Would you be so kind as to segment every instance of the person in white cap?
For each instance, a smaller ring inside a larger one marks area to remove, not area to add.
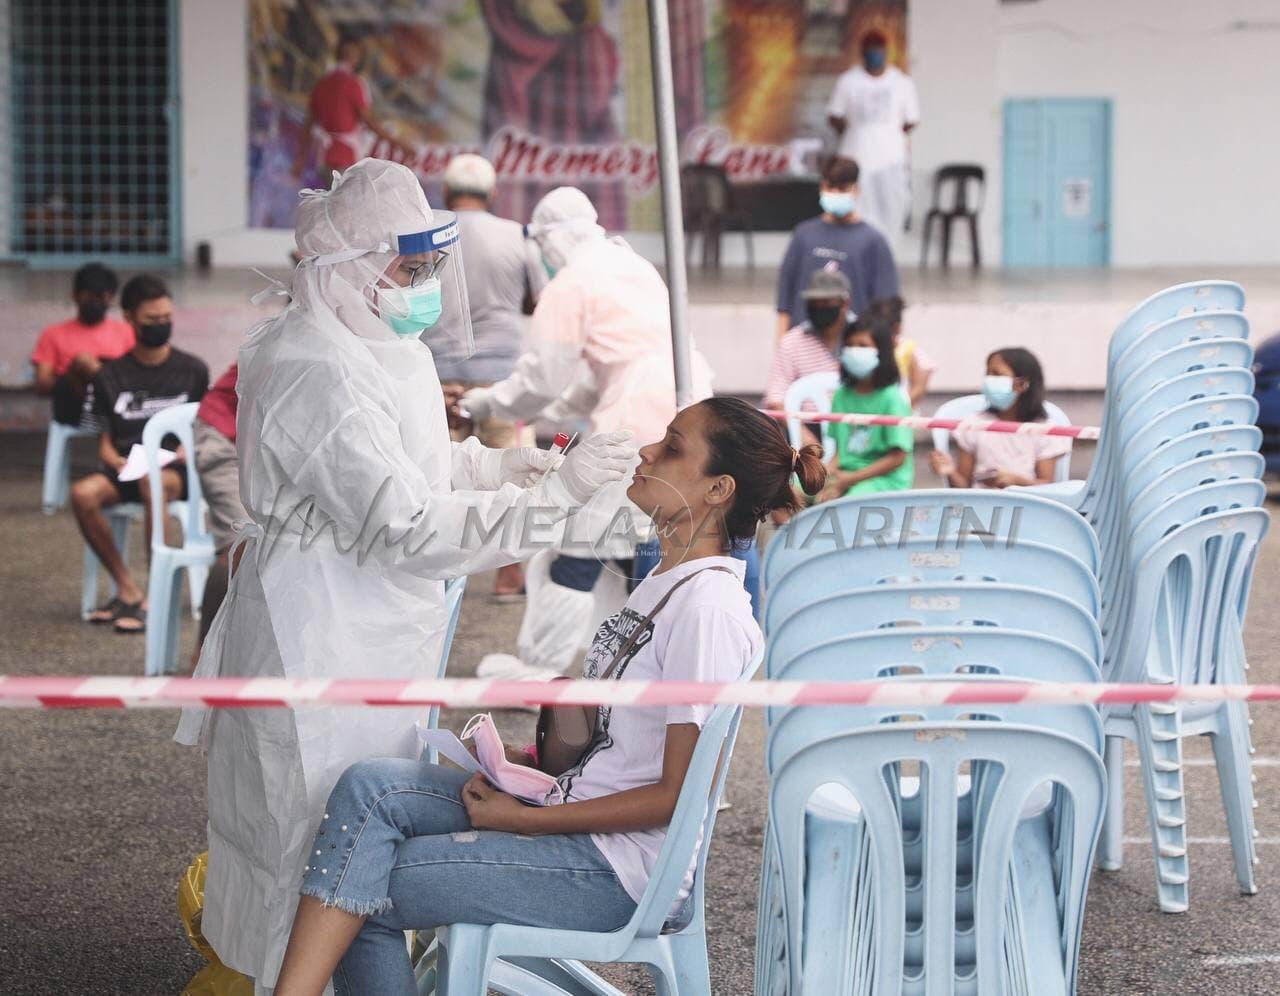
[[[638,440],[659,439],[676,411],[668,290],[655,268],[619,239],[608,239],[586,194],[573,187],[559,187],[546,194],[535,208],[527,230],[551,279],[537,301],[527,346],[512,375],[492,387],[469,390],[461,404],[475,420],[489,417],[528,418],[551,411],[558,415],[573,411],[589,417],[591,432],[631,431]],[[648,522],[626,497],[627,481],[606,489],[577,517],[558,551],[543,551],[526,566],[528,601],[517,643],[518,655],[490,654],[480,663],[480,676],[535,679],[566,674],[601,620],[617,608],[625,594],[617,584],[603,584],[592,596],[607,561],[632,559],[637,535],[620,526]],[[692,401],[711,396],[710,368],[694,346]],[[632,566],[623,570],[630,585],[638,579]]]
[[[295,236],[301,257],[286,310],[254,329],[239,355],[237,445],[241,467],[241,498],[252,521],[243,530],[227,595],[208,634],[196,675],[405,679],[436,674],[445,631],[444,580],[525,557],[523,513],[537,507],[538,522],[565,517],[631,466],[636,451],[621,432],[593,437],[562,461],[535,449],[490,450],[471,440],[457,446],[448,440],[445,407],[429,349],[445,282],[466,305],[457,226],[451,214],[432,211],[413,172],[398,164],[366,158],[344,172],[330,191],[304,191]],[[369,756],[416,758],[420,749],[414,726],[420,710],[313,709],[185,711],[177,739],[208,748],[209,858],[202,931],[224,964],[253,978],[260,993],[274,987],[325,798],[344,768]],[[517,517],[512,529],[486,529],[505,515]]]

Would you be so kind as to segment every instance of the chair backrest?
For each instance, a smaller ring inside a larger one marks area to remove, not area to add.
[[[799,378],[788,387],[784,395],[784,409],[789,412],[803,411],[806,404],[811,404],[816,413],[831,413],[833,395],[840,383],[839,373],[835,371],[824,371]],[[804,442],[802,430],[803,418],[787,417],[787,427],[789,443],[798,450]],[[835,442],[828,432],[822,431],[823,461],[829,461],[835,456]]]
[[[768,635],[791,614],[825,595],[873,585],[909,592],[913,585],[924,583],[997,583],[1049,589],[1080,606],[1087,614],[1096,615],[1099,608],[1099,590],[1093,571],[1077,558],[1055,546],[1021,539],[1011,547],[986,543],[982,537],[970,536],[941,550],[933,540],[918,540],[899,545],[830,551],[803,562],[803,568],[780,577],[768,588],[763,625]]]
[[[1228,634],[1237,633],[1244,614],[1259,545],[1269,528],[1271,515],[1262,508],[1243,507],[1196,515],[1155,540],[1136,563],[1129,605],[1110,662],[1111,680],[1125,682],[1215,683],[1224,680],[1242,680],[1243,676],[1226,666],[1235,660],[1234,649],[1223,646]]]
[[[1262,434],[1255,424],[1205,428],[1182,435],[1145,454],[1130,468],[1125,471],[1127,481],[1140,483],[1144,487],[1170,471],[1211,456],[1243,453],[1255,455],[1261,444]]]
[[[704,163],[686,163],[681,166],[680,176],[687,220],[697,219],[705,212],[714,216],[732,209],[734,205],[733,193],[725,168],[719,165]]]
[[[952,399],[940,405],[932,417],[940,419],[962,419],[978,415],[986,411],[988,407],[985,397],[981,393]],[[1072,425],[1070,419],[1060,407],[1046,400],[1044,405],[1048,423],[1056,425]],[[934,448],[946,452],[950,451],[950,431],[945,429],[932,429],[931,433]],[[1069,451],[1057,460],[1055,468],[1055,481],[1066,481],[1069,477],[1071,455]],[[950,487],[949,482],[944,482],[945,486]]]
[[[1166,381],[1124,407],[1120,415],[1119,443],[1122,451],[1137,436],[1145,436],[1145,428],[1150,422],[1168,411],[1188,402],[1234,395],[1253,395],[1254,377],[1248,369],[1232,367],[1201,370],[1182,374]]]
[[[166,408],[151,416],[143,427],[142,442],[146,455],[152,519],[151,543],[153,548],[165,545],[164,529],[166,520],[166,504],[158,457],[163,439],[170,435],[177,436],[187,461],[187,491],[185,520],[182,524],[184,543],[190,543],[192,539],[206,535],[203,519],[202,487],[195,467],[194,420],[200,403],[192,402]]]
[[[1108,386],[1132,391],[1135,398],[1155,384],[1136,389],[1129,384],[1129,379],[1180,347],[1198,359],[1199,366],[1235,365],[1250,366],[1252,358],[1252,347],[1248,345],[1249,322],[1242,313],[1233,311],[1216,311],[1174,318],[1157,325],[1141,338],[1132,343],[1111,367]],[[1248,350],[1248,358],[1241,363],[1237,357],[1243,344]],[[1184,353],[1163,360],[1184,360]],[[1193,361],[1185,369],[1192,369],[1198,362]]]
[[[741,706],[720,705],[716,707],[700,732],[662,847],[656,860],[646,889],[626,929],[634,936],[656,937],[664,930],[690,864],[696,862],[694,882],[690,896],[693,906],[691,923],[701,923],[704,915],[705,864],[742,714]],[[747,681],[753,678],[763,659],[762,650],[750,662],[741,679]]]
[[[443,679],[446,675],[448,661],[460,614],[461,606],[467,583],[466,575],[446,581],[444,606],[447,623],[434,678]],[[437,728],[441,706],[433,705],[429,709],[426,725],[430,728]],[[435,762],[435,753],[432,749],[430,759]]]
[[[1243,288],[1236,282],[1219,280],[1204,280],[1175,285],[1154,294],[1136,306],[1118,325],[1110,340],[1108,355],[1108,371],[1110,372],[1116,360],[1135,342],[1151,332],[1159,325],[1174,318],[1207,311],[1243,311],[1245,300]]]
[[[781,665],[817,643],[861,632],[896,630],[909,638],[916,627],[972,627],[1017,629],[1057,637],[1082,651],[1095,662],[1101,660],[1101,636],[1095,617],[1077,603],[1054,592],[1038,588],[998,583],[955,582],[863,587],[823,596],[790,613],[772,628],[768,642],[766,673],[773,673]]]
[[[913,539],[931,540],[939,551],[953,548],[965,536],[979,536],[993,545],[1010,548],[1025,540],[1059,547],[1075,556],[1096,573],[1098,561],[1097,538],[1088,523],[1073,509],[1054,501],[1024,492],[936,489],[847,497],[815,506],[798,514],[774,536],[767,550],[761,575],[768,590],[789,571],[820,554],[834,550],[851,550],[909,543]],[[852,572],[858,571],[856,557],[848,563]],[[849,579],[857,583],[856,572]]]
[[[980,212],[985,196],[985,168],[978,164],[964,163],[944,164],[935,172],[932,194],[932,209],[959,211],[975,214]],[[968,189],[971,182],[977,187],[977,195],[971,204]],[[949,206],[944,206],[943,200],[947,187],[952,188]]]
[[[820,786],[834,784],[850,792],[861,806],[871,850],[872,929],[851,938],[866,945],[862,960],[875,966],[874,993],[956,992],[957,934],[958,789],[961,766],[981,763],[990,768],[991,789],[980,794],[974,816],[976,852],[973,873],[976,978],[965,992],[1004,993],[1009,924],[1005,921],[1014,839],[1027,800],[1044,782],[1052,782],[1070,797],[1070,820],[1064,820],[1059,832],[1070,839],[1059,874],[1063,946],[1030,954],[1061,959],[1057,967],[1074,993],[1084,898],[1103,810],[1106,774],[1096,753],[1079,741],[1035,727],[987,721],[935,723],[890,723],[835,734],[803,746],[780,765],[771,782],[769,816],[777,845],[787,918],[787,951],[803,951],[803,923],[825,923],[826,911],[805,914],[806,804]],[[920,764],[923,826],[938,829],[923,836],[923,978],[905,977],[908,882],[904,866],[905,832],[892,783],[901,763]],[[801,958],[790,958],[790,992],[818,992],[814,979],[806,989]],[[822,707],[803,707],[799,723]]]

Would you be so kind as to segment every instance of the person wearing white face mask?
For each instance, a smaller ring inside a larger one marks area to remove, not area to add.
[[[494,415],[517,420],[573,413],[589,418],[592,432],[627,430],[640,439],[657,437],[676,412],[668,291],[656,269],[621,240],[608,238],[587,195],[574,187],[560,187],[546,194],[533,211],[528,231],[551,278],[539,298],[529,330],[527,348],[510,376],[489,388],[476,388],[464,395],[461,405],[475,421]],[[557,552],[543,552],[526,567],[527,607],[517,643],[518,656],[492,653],[482,661],[478,673],[493,678],[535,678],[562,675],[569,669],[599,623],[625,594],[614,582],[620,572],[635,582],[632,566],[603,578],[603,562],[632,559],[644,518],[627,497],[621,483],[606,490],[575,518]],[[692,395],[695,400],[711,395],[710,368],[694,346],[692,352]]]
[[[242,500],[251,520],[232,549],[230,588],[205,641],[196,676],[405,679],[435,675],[445,630],[444,580],[528,557],[529,524],[561,520],[632,466],[636,449],[621,432],[592,437],[562,459],[535,449],[494,450],[449,440],[444,401],[430,351],[431,331],[441,314],[442,283],[452,282],[450,299],[467,304],[456,222],[449,213],[432,211],[413,172],[398,164],[367,158],[347,169],[329,191],[305,191],[298,213],[297,242],[300,258],[285,311],[254,329],[239,355],[237,434]],[[416,758],[419,746],[414,726],[421,710],[318,709],[185,711],[178,741],[208,747],[209,857],[202,930],[224,964],[253,978],[260,993],[274,986],[297,902],[297,890],[328,791],[348,764],[370,756]],[[469,325],[458,324],[459,338],[469,338]]]
[[[930,464],[935,473],[946,478],[953,487],[1001,488],[1053,483],[1057,461],[1072,450],[1070,438],[1044,435],[1025,435],[960,429],[952,437],[959,452],[954,458],[947,452],[936,450],[930,453]],[[1041,366],[1034,354],[1024,348],[1013,347],[999,349],[988,356],[982,392],[988,405],[986,417],[1011,422],[1039,422],[1047,419],[1044,403],[1045,382]]]
[[[854,160],[833,157],[824,167],[819,197],[822,214],[799,224],[794,230],[779,270],[777,297],[777,333],[779,338],[806,318],[806,307],[803,295],[814,272],[835,265],[851,284],[851,308],[857,314],[864,313],[872,300],[896,297],[899,292],[898,272],[888,243],[881,232],[864,221],[860,214],[859,167]]]

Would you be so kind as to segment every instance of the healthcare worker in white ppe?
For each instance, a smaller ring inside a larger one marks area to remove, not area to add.
[[[526,349],[509,378],[492,386],[473,389],[465,394],[459,407],[477,421],[493,416],[514,420],[587,416],[593,433],[629,431],[640,441],[661,439],[676,411],[668,289],[655,268],[620,239],[608,238],[587,195],[575,187],[559,187],[546,194],[535,207],[526,233],[535,242],[550,280],[539,296],[527,336]],[[539,553],[526,567],[527,606],[517,643],[518,655],[490,654],[480,663],[477,674],[490,678],[539,679],[566,674],[602,620],[620,608],[627,594],[622,579],[632,588],[639,578],[630,562],[650,520],[626,498],[629,479],[603,489],[587,507],[563,527],[563,541],[556,550]],[[692,350],[692,402],[711,395],[710,368],[694,346]],[[623,563],[623,569],[604,574],[604,564]]]
[[[297,222],[298,265],[287,310],[253,331],[239,354],[238,444],[242,499],[251,519],[226,599],[205,644],[197,675],[404,679],[435,676],[445,633],[444,580],[528,557],[525,511],[535,507],[538,524],[563,518],[632,466],[635,449],[623,434],[594,435],[562,459],[535,449],[490,450],[473,439],[453,445],[429,345],[444,282],[455,281],[448,298],[466,304],[456,223],[451,215],[431,209],[413,172],[398,164],[365,158],[343,173],[330,191],[304,191]],[[418,757],[417,709],[286,709],[187,711],[177,732],[180,742],[208,745],[209,858],[202,931],[225,964],[253,978],[260,993],[274,986],[297,904],[299,882],[307,866],[328,856],[308,853],[329,791],[350,763],[371,756]],[[489,528],[504,515],[512,517],[511,528]]]

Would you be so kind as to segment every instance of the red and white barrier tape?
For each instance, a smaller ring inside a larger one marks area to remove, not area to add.
[[[1014,422],[985,419],[942,419],[919,416],[897,416],[844,413],[791,412],[765,409],[764,414],[777,419],[797,418],[805,422],[837,422],[862,425],[899,426],[915,429],[939,429],[953,431],[960,429],[1014,434],[1060,436],[1086,440],[1099,439],[1100,428],[1091,426],[1057,425],[1044,422]]]
[[[1223,685],[1077,684],[1010,681],[771,681],[715,683],[644,681],[603,681],[511,682],[474,679],[406,680],[132,677],[0,677],[0,708],[170,708],[193,705],[220,708],[276,708],[300,706],[433,706],[495,708],[556,704],[646,705],[731,704],[761,706],[846,704],[895,706],[1000,703],[1069,704],[1073,703],[1114,704],[1239,700],[1280,701],[1280,685]]]

